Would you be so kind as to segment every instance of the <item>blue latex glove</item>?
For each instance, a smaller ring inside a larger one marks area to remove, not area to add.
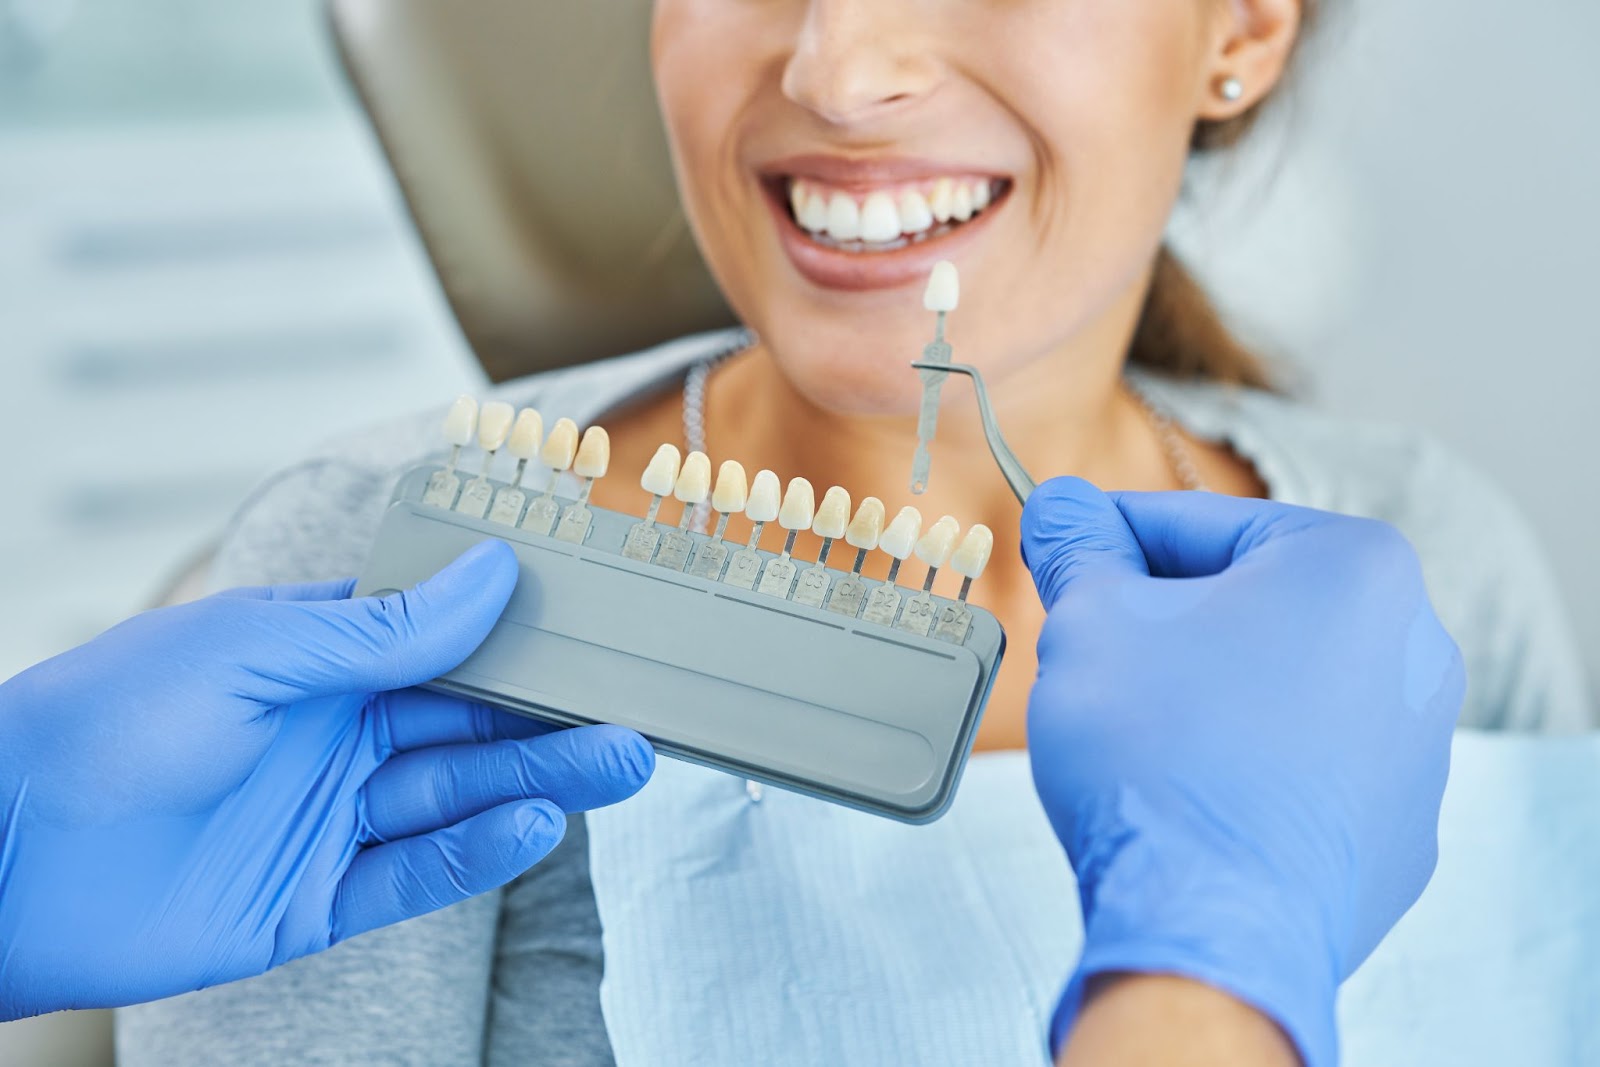
[[[1039,675],[1029,707],[1029,745],[1036,788],[1079,878],[1086,947],[1054,1021],[1056,1047],[1070,1027],[1090,977],[1115,972],[1170,973],[1205,981],[1257,1007],[1282,1025],[1311,1067],[1336,1064],[1335,991],[1421,893],[1436,863],[1438,817],[1465,680],[1461,658],[1432,611],[1415,556],[1401,536],[1384,524],[1266,502],[1203,494],[1104,494],[1077,478],[1043,484],[1026,504],[1023,551],[1049,613],[1039,644]]]
[[[517,580],[516,557],[504,543],[487,541],[417,588],[382,599],[348,599],[352,583],[242,590],[136,616],[85,645],[0,684],[0,1020],[58,1009],[131,1004],[255,975],[371,929],[429,912],[505,883],[541,859],[562,838],[565,813],[612,803],[635,793],[653,769],[653,752],[640,736],[613,726],[550,732],[527,720],[407,687],[432,679],[467,658],[496,622]]]

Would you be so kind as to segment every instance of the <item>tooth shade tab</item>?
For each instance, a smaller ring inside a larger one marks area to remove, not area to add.
[[[443,423],[444,435],[447,443],[454,447],[465,447],[472,443],[478,418],[478,402],[471,395],[461,395],[452,405]]]
[[[992,555],[994,540],[992,531],[984,524],[973,524],[950,559],[949,566],[966,579],[973,580],[981,577]]]
[[[515,417],[515,409],[511,404],[501,401],[491,401],[483,404],[480,410],[477,431],[478,446],[484,451],[490,453],[497,452],[506,443]]]
[[[552,428],[540,452],[540,461],[544,466],[556,471],[566,471],[571,467],[579,444],[579,435],[578,426],[569,418],[560,418]]]
[[[960,531],[958,524],[954,518],[948,515],[942,517],[919,538],[914,549],[917,557],[932,568],[942,568],[948,561],[956,546]]]
[[[691,506],[699,505],[707,499],[711,490],[711,471],[709,458],[703,452],[693,451],[685,459],[674,486],[673,495],[677,500]]]
[[[933,267],[924,296],[924,305],[927,310],[938,312],[949,312],[957,309],[959,302],[959,275],[955,264],[948,260],[941,260]]]
[[[609,436],[606,430],[598,426],[591,426],[584,433],[573,463],[573,471],[577,476],[588,479],[596,479],[604,477],[608,471],[611,454]]]
[[[878,546],[884,527],[886,512],[883,502],[877,498],[869,496],[863,499],[844,534],[845,541],[853,547],[863,550],[871,550]]]
[[[850,512],[851,500],[848,492],[838,485],[828,488],[816,513],[812,528],[813,532],[822,538],[835,539],[843,537],[850,521]]]
[[[675,446],[669,443],[662,443],[649,462],[641,478],[641,487],[653,496],[660,497],[672,495],[674,491],[681,464],[681,454]]]
[[[724,514],[735,514],[745,511],[748,495],[748,490],[746,474],[741,464],[736,461],[728,460],[720,465],[712,498],[712,506],[718,512]]]
[[[815,500],[813,487],[807,479],[797,477],[791,480],[783,498],[778,519],[779,525],[786,530],[808,530],[812,525],[815,512]]]
[[[509,440],[506,447],[513,457],[521,461],[531,461],[537,457],[543,436],[542,418],[539,412],[533,409],[524,409],[517,414],[509,436]]]
[[[775,473],[764,469],[757,473],[750,487],[745,509],[746,516],[753,522],[765,523],[776,520],[779,516],[781,500],[781,485]]]
[[[911,555],[916,545],[921,532],[922,520],[920,512],[915,507],[907,506],[902,508],[882,534],[878,547],[895,559],[903,561]]]

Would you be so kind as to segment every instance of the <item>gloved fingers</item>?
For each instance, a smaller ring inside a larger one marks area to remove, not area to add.
[[[1121,492],[1109,494],[1135,536],[1152,576],[1178,578],[1204,577],[1220,573],[1251,552],[1276,540],[1331,521],[1334,515],[1266,500],[1193,492]]]
[[[340,882],[333,901],[330,925],[334,942],[431,912],[504,885],[545,857],[562,840],[566,820],[559,808],[546,800],[521,800],[486,810],[454,825],[425,834],[366,848],[356,855]]]
[[[472,744],[540,736],[560,728],[526,717],[448,695],[417,688],[410,688],[382,694],[374,698],[374,713],[380,717],[389,752],[403,752],[440,745]]]
[[[1074,477],[1054,478],[1038,486],[1025,504],[1022,523],[1022,551],[1046,609],[1053,607],[1071,582],[1091,573],[1143,576],[1148,573],[1139,543],[1112,499],[1088,482]]]
[[[351,577],[332,581],[231,588],[215,593],[215,597],[226,598],[284,602],[310,602],[348,599],[355,588],[356,580]]]
[[[514,551],[503,542],[490,540],[476,545],[432,577],[407,590],[384,597],[366,597],[321,603],[264,604],[245,620],[253,624],[240,640],[241,694],[267,704],[282,704],[338,694],[396,690],[429,681],[458,665],[478,647],[498,619],[513,591],[519,570]]]
[[[544,798],[569,813],[612,804],[631,796],[645,783],[654,767],[654,751],[638,733],[615,726],[591,726],[559,731],[540,737],[472,745],[453,745],[413,751],[391,757],[372,774],[364,787],[363,806],[370,831],[381,841],[421,834],[521,798]]]

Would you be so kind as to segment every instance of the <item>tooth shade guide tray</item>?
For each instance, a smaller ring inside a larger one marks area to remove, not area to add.
[[[662,752],[726,772],[904,822],[931,822],[949,807],[1006,644],[1004,632],[991,613],[969,605],[972,622],[964,644],[917,635],[621,556],[622,545],[639,518],[590,505],[589,540],[581,546],[420,502],[436,465],[413,469],[400,481],[357,586],[357,595],[405,588],[431,575],[473,544],[496,537],[516,550],[523,572],[502,619],[473,656],[430,686],[561,726],[612,722],[637,729]],[[847,576],[853,552],[841,557],[834,581]],[[779,554],[755,550],[764,565]]]

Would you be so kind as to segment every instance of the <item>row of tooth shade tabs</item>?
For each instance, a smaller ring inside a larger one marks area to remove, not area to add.
[[[945,516],[924,530],[920,512],[907,506],[888,522],[884,504],[874,496],[863,499],[852,516],[850,494],[840,486],[829,488],[818,505],[810,482],[795,477],[784,490],[776,474],[764,469],[749,481],[739,462],[723,462],[713,485],[710,458],[697,451],[685,456],[667,443],[658,449],[639,480],[653,500],[644,522],[632,528],[622,550],[627,557],[854,616],[927,634],[931,627],[950,640],[964,639],[968,622],[963,608],[972,582],[981,576],[992,554],[993,536],[986,526],[974,525],[963,538],[955,518]],[[582,545],[587,540],[593,519],[587,505],[594,481],[609,471],[610,442],[603,428],[591,427],[582,433],[571,419],[559,419],[545,437],[540,413],[494,400],[480,405],[465,395],[451,407],[443,429],[451,451],[448,466],[431,476],[422,502]],[[930,593],[937,571],[947,566],[964,578],[958,600],[944,611],[945,619],[910,616],[913,606],[926,615],[935,605]],[[901,597],[894,590],[901,565],[914,555],[929,567],[923,590],[901,615]],[[815,565],[800,573],[791,558],[797,534],[809,530],[823,539]],[[765,525],[774,522],[789,533],[780,558],[767,561],[755,552]],[[838,583],[824,571],[836,540],[857,550],[853,567]],[[860,575],[869,551],[881,550],[891,557],[888,579],[875,589]],[[752,523],[746,548],[731,552],[723,539],[730,517],[740,513]],[[495,456],[504,449],[518,462],[511,484],[498,487],[487,478]],[[583,481],[576,502],[563,506],[554,496],[556,476],[568,470]],[[522,486],[527,466],[535,462],[552,472],[543,493],[530,501]],[[689,537],[696,510],[707,501],[717,516],[715,531],[708,540]],[[461,485],[461,451],[475,443],[485,454],[480,474]],[[655,519],[668,496],[684,505],[677,529],[661,530]]]
[[[776,474],[763,469],[747,484],[744,468],[734,460],[722,463],[713,487],[708,457],[696,451],[681,459],[677,447],[664,443],[641,476],[641,487],[653,497],[646,519],[630,531],[622,555],[776,597],[959,643],[964,640],[972,622],[965,605],[973,581],[982,575],[992,554],[993,534],[986,526],[975,524],[963,537],[955,518],[946,515],[924,530],[922,517],[916,508],[905,507],[885,526],[886,509],[878,498],[866,497],[851,517],[851,497],[841,486],[830,487],[817,507],[813,486],[804,478],[795,478],[783,489]],[[929,567],[921,592],[905,601],[896,585],[901,564],[914,555]],[[823,539],[815,564],[801,571],[791,559],[797,535],[807,529]],[[955,603],[936,601],[931,592],[938,570],[947,566],[964,578]],[[860,575],[869,551],[883,550],[892,560],[886,581],[870,586]],[[766,524],[775,522],[788,533],[781,555],[766,560],[756,550]],[[697,508],[709,500],[718,521],[709,539],[696,541],[689,533]],[[838,539],[857,550],[852,569],[838,577],[826,570],[829,556]],[[752,523],[746,547],[731,551],[724,539],[730,517],[741,513]],[[663,532],[655,521],[668,495],[683,505],[678,527]]]

